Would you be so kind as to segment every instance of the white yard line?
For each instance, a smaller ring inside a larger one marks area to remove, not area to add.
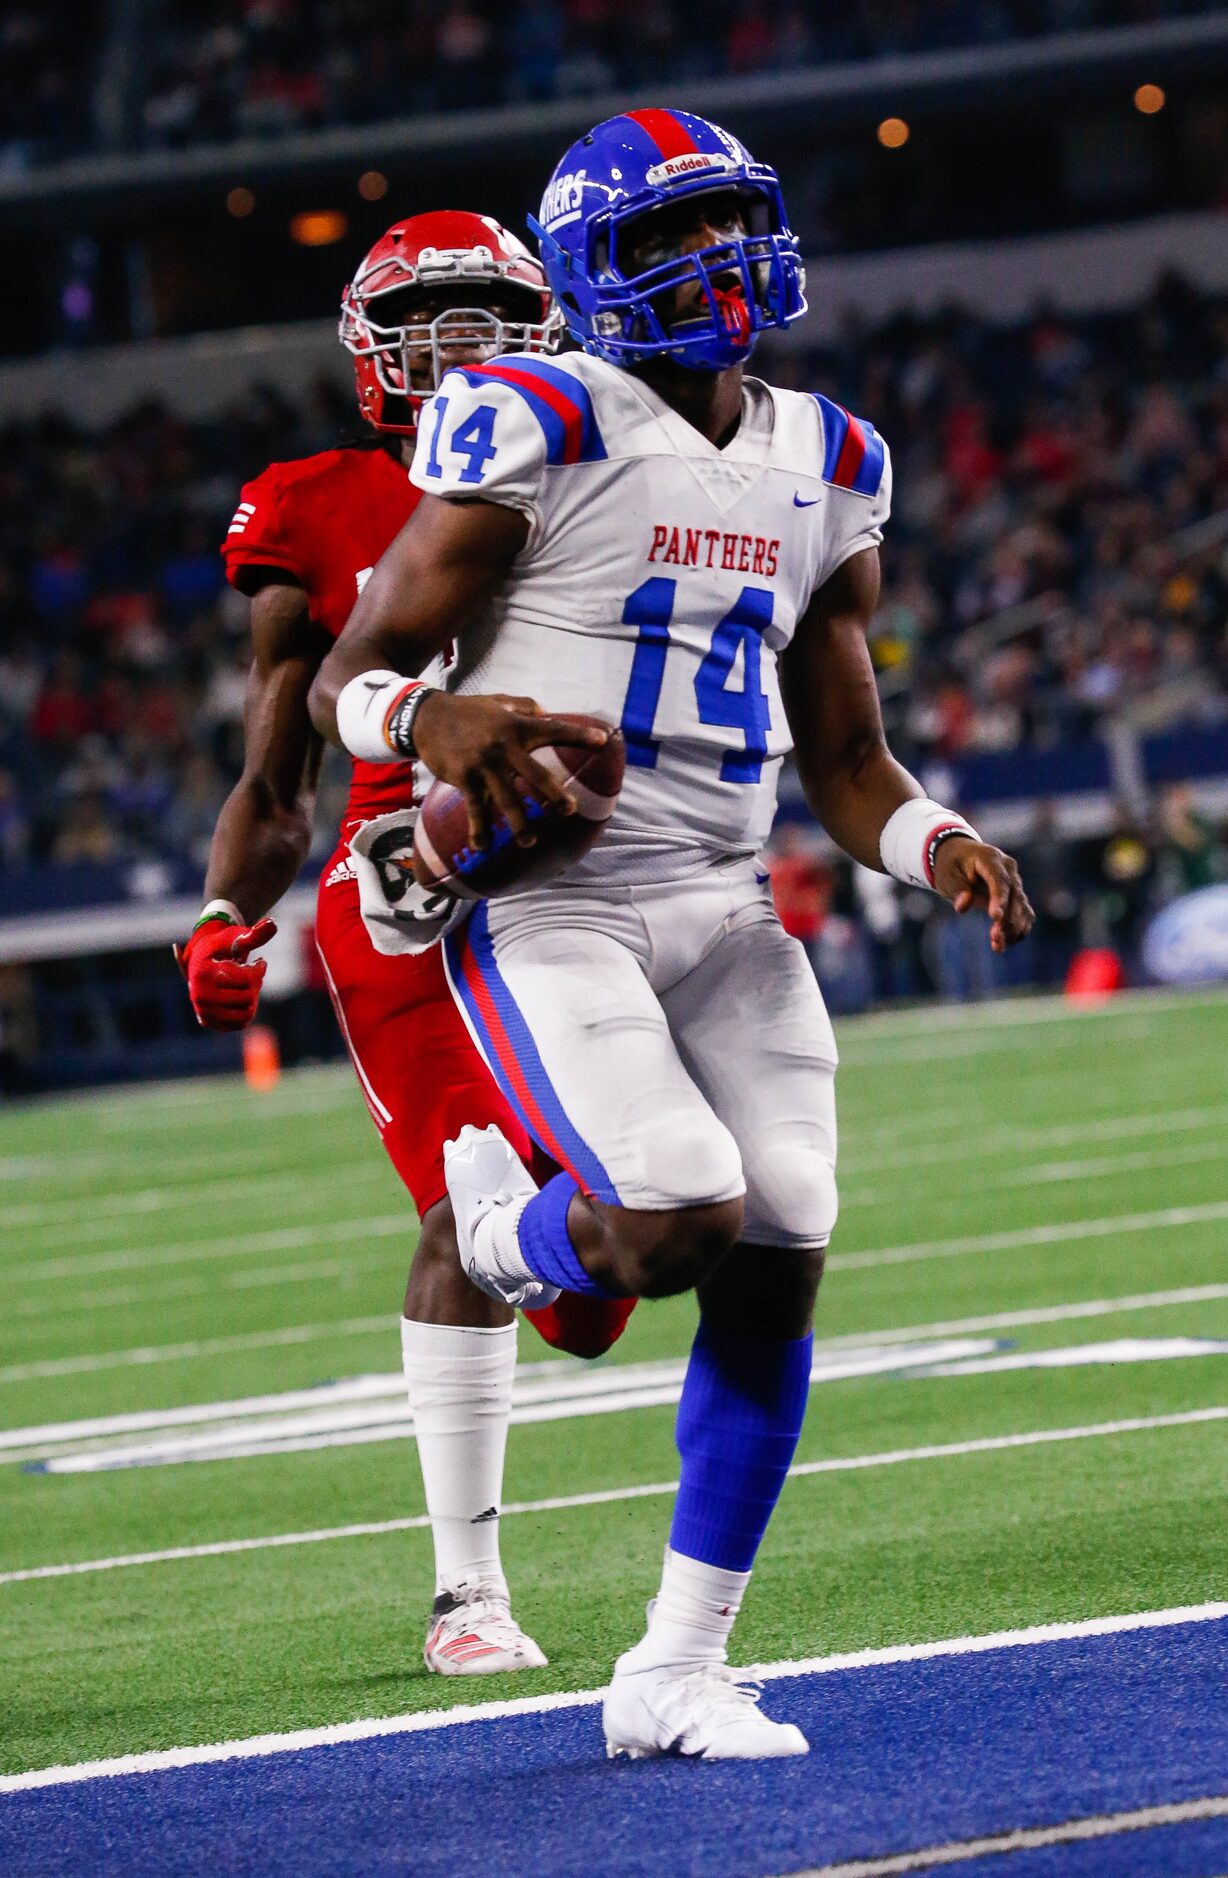
[[[91,1290],[89,1300],[91,1316],[106,1310],[129,1310],[188,1298],[215,1297],[222,1293],[352,1277],[362,1273],[387,1270],[387,1252],[360,1257],[348,1245],[338,1256],[320,1256],[293,1265],[261,1266],[218,1277],[211,1274]],[[11,1321],[25,1323],[80,1315],[81,1303],[61,1294],[41,1299],[23,1298],[4,1307]]]
[[[337,1169],[269,1173],[240,1179],[220,1177],[100,1195],[81,1195],[71,1199],[6,1208],[3,1222],[8,1230],[37,1228],[40,1251],[62,1243],[75,1245],[122,1231],[130,1219],[201,1206],[215,1196],[228,1204],[255,1201],[281,1205],[302,1195],[305,1203],[318,1204],[315,1197],[320,1189],[350,1196],[356,1182],[388,1182],[384,1163],[373,1156],[369,1163],[345,1168],[344,1175]]]
[[[1173,991],[1155,987],[1130,990],[1103,1001],[1072,1000],[1059,993],[1018,998],[1005,998],[970,1004],[947,1003],[901,1010],[885,1010],[837,1020],[837,1033],[846,1040],[854,1036],[890,1035],[894,1036],[925,1035],[944,1030],[1028,1028],[1035,1023],[1081,1023],[1086,1021],[1109,1020],[1151,1012],[1228,1007],[1228,990],[1213,985],[1186,991]]]
[[[392,1214],[364,1215],[329,1220],[318,1225],[299,1225],[234,1236],[219,1234],[175,1241],[160,1245],[138,1245],[68,1257],[38,1260],[10,1267],[5,1275],[9,1280],[46,1281],[97,1275],[104,1272],[154,1269],[162,1266],[207,1262],[281,1250],[297,1251],[314,1244],[328,1245],[360,1239],[404,1235],[407,1239],[416,1232],[417,1223],[407,1200],[404,1210]]]
[[[278,1172],[235,1179],[223,1176],[158,1186],[7,1207],[3,1217],[8,1231],[37,1228],[39,1251],[101,1239],[123,1230],[128,1220],[196,1207],[213,1195],[228,1203],[282,1203],[302,1197],[304,1204],[316,1204],[313,1196],[321,1189],[351,1197],[355,1180],[383,1186],[389,1180],[383,1161],[373,1157],[369,1163],[347,1168],[343,1180],[337,1170]],[[1161,1111],[1106,1126],[993,1132],[976,1136],[977,1153],[1017,1154],[1023,1164],[1015,1172],[995,1174],[995,1185],[1052,1182],[1217,1159],[1223,1153],[1222,1140],[1195,1142],[1170,1149],[1028,1165],[1025,1150],[1135,1134],[1163,1135],[1177,1128],[1214,1129],[1228,1124],[1228,1107],[1180,1111],[1166,1118]],[[876,1156],[859,1178],[867,1184],[864,1197],[856,1191],[856,1182],[844,1184],[843,1205],[867,1204],[882,1198],[881,1173],[925,1165],[935,1158],[932,1149]],[[7,1269],[3,1278],[44,1272],[47,1261]]]
[[[135,1246],[65,1258],[37,1261],[9,1269],[8,1278],[41,1281],[231,1259],[278,1250],[300,1251],[312,1245],[349,1245],[363,1240],[412,1235],[415,1223],[410,1213],[398,1213],[330,1221],[315,1228],[289,1227],[236,1236],[186,1240],[159,1246]],[[852,1270],[978,1253],[1214,1222],[1228,1219],[1228,1200],[1064,1222],[1056,1221],[999,1233],[978,1234],[830,1255],[828,1268]]]
[[[356,1180],[374,1187],[387,1186],[388,1174],[382,1159],[372,1158],[369,1163],[347,1168],[343,1179],[337,1170],[268,1173],[236,1179],[224,1177],[8,1207],[4,1214],[5,1229],[14,1233],[37,1228],[39,1253],[105,1239],[124,1230],[130,1220],[198,1207],[213,1195],[226,1203],[284,1204],[288,1200],[318,1207],[317,1194],[341,1191],[351,1200]],[[994,1174],[995,1186],[1064,1181],[1218,1159],[1224,1152],[1221,1138],[1166,1149],[1037,1164],[1027,1162],[1027,1151],[1141,1134],[1163,1135],[1177,1129],[1217,1130],[1228,1124],[1228,1107],[1127,1118],[1110,1126],[993,1132],[976,1136],[977,1155],[1010,1155],[1021,1163],[1014,1171]],[[871,1163],[853,1149],[860,1172],[842,1182],[843,1206],[874,1204],[884,1200],[882,1174],[931,1164],[939,1157],[932,1148],[876,1155]],[[44,1257],[0,1274],[0,1278],[41,1275],[48,1270]],[[898,1183],[892,1201],[900,1199]]]
[[[1121,1129],[1161,1136],[1170,1125],[1182,1126],[1181,1116],[1214,1117],[1225,1112],[1222,1103],[1167,1108],[1154,1086],[1147,1091],[1141,1107],[1134,1101],[1122,1102],[1121,1095],[1138,1097],[1142,1093],[1131,1084],[1122,1090],[1107,1082],[1078,1104],[1079,1121],[1059,1124],[1018,1120],[986,1131],[986,1140],[1005,1141],[1051,1135],[1074,1139],[1113,1138],[1113,1131]],[[944,1090],[941,1106],[914,1103],[904,1111],[884,1116],[881,1097],[860,1113],[845,1094],[843,1103],[845,1119],[861,1144],[876,1151],[908,1138],[948,1142],[952,1134],[965,1135],[973,1125],[964,1104],[952,1105],[950,1090]],[[979,1145],[983,1114],[977,1114],[975,1125]],[[973,1093],[971,1100],[983,1110],[983,1099]]]
[[[1033,1148],[1080,1146],[1090,1143],[1145,1136],[1153,1140],[1177,1132],[1223,1129],[1228,1123],[1228,1105],[1200,1106],[1165,1111],[1153,1107],[1141,1112],[1119,1113],[1074,1124],[991,1128],[975,1132],[976,1155],[1003,1155]],[[852,1146],[843,1156],[846,1175],[850,1162],[864,1178],[883,1170],[927,1165],[949,1150],[948,1135],[952,1129],[967,1130],[962,1116],[934,1132],[933,1141],[894,1152],[889,1145],[906,1132],[903,1128],[854,1129]]]
[[[292,1122],[307,1117],[335,1114],[344,1109],[353,1110],[356,1117],[361,1114],[358,1096],[349,1077],[344,1077],[333,1087],[314,1092],[293,1093],[278,1091],[265,1098],[249,1098],[245,1090],[231,1080],[226,1089],[231,1105],[238,1094],[240,1107],[231,1109],[230,1123],[250,1121],[264,1128],[283,1122]],[[195,1108],[201,1112],[195,1125],[206,1131],[215,1127],[219,1105],[216,1092],[204,1089],[195,1102],[180,1104],[177,1109],[166,1109],[160,1104],[144,1113],[130,1109],[113,1114],[99,1113],[92,1118],[100,1133],[131,1135],[193,1126],[185,1112]]]
[[[115,1435],[185,1426],[197,1426],[260,1412],[286,1412],[338,1402],[380,1401],[404,1395],[404,1379],[398,1372],[364,1376],[302,1389],[166,1409],[121,1413],[0,1431],[0,1453]],[[519,1371],[518,1376],[553,1368],[551,1364],[538,1364]]]
[[[1057,1244],[1150,1231],[1159,1231],[1228,1220],[1228,1200],[1203,1204],[1045,1224],[999,1232],[912,1243],[854,1253],[831,1255],[827,1262],[829,1269],[859,1270],[931,1260]]]
[[[252,1758],[489,1721],[597,1705],[605,1691],[585,1690],[452,1706],[445,1709],[334,1724],[199,1746],[160,1750],[0,1776],[0,1793],[25,1791],[104,1778]],[[884,1666],[1217,1621],[1228,1616],[1227,1603],[1206,1604],[1132,1613],[916,1644],[895,1646],[750,1667],[746,1673],[762,1681],[871,1669]]]
[[[1177,1336],[1168,1338],[1156,1337],[1116,1338],[1078,1345],[1043,1348],[1017,1352],[1003,1352],[963,1361],[944,1359],[909,1372],[922,1378],[952,1378],[1034,1370],[1177,1361],[1228,1355],[1228,1339],[1211,1339]]]
[[[0,1384],[25,1382],[127,1367],[146,1367],[172,1361],[191,1360],[384,1332],[393,1334],[397,1319],[389,1315],[299,1326],[221,1338],[52,1359],[0,1368]],[[1029,1308],[907,1326],[853,1332],[816,1341],[816,1350],[906,1341],[928,1336],[969,1334],[1067,1321],[1228,1299],[1228,1284],[1212,1284]]]
[[[993,1190],[1109,1178],[1117,1179],[1123,1174],[1157,1168],[1195,1165],[1224,1160],[1225,1152],[1223,1138],[1218,1133],[1212,1140],[1188,1142],[1163,1150],[1145,1150],[1069,1160],[1030,1163],[1022,1156],[1018,1166],[1010,1170],[995,1170],[992,1177]],[[841,1183],[840,1209],[881,1205],[900,1206],[915,1189],[915,1178],[891,1184],[883,1180],[878,1167],[871,1178],[863,1174],[860,1182]],[[946,1160],[927,1156],[910,1164],[932,1166],[945,1182]],[[949,1198],[967,1207],[966,1196],[952,1193]],[[927,1202],[932,1203],[934,1195],[926,1194]]]
[[[959,1335],[1075,1321],[1171,1307],[1228,1300],[1228,1284],[1212,1284],[1022,1309],[869,1332],[856,1332],[815,1342],[815,1348],[837,1349],[846,1345],[856,1346],[869,1342],[887,1344],[897,1341],[909,1342],[931,1336]]]
[[[224,1170],[277,1173],[292,1172],[299,1158],[299,1143],[279,1145],[262,1138],[256,1145],[228,1150],[212,1145],[166,1153],[143,1142],[108,1141],[98,1148],[63,1148],[50,1155],[18,1157],[0,1163],[0,1180],[20,1178],[53,1182],[55,1200],[63,1200],[66,1182],[90,1180],[101,1172],[113,1179],[129,1177],[141,1188],[148,1186],[151,1158],[163,1182],[181,1173],[189,1178],[198,1175],[205,1164],[213,1176]]]
[[[322,1388],[207,1404],[171,1414],[123,1415],[7,1431],[0,1439],[0,1462],[32,1462],[48,1473],[100,1472],[118,1468],[291,1453],[410,1437],[414,1427],[400,1373],[336,1383]],[[676,1404],[688,1365],[683,1358],[593,1368],[578,1363],[532,1363],[519,1370],[514,1381],[511,1422],[520,1425]],[[963,1338],[817,1352],[812,1360],[811,1383],[817,1385],[988,1356],[1001,1348],[995,1339]]]
[[[1228,1405],[1170,1414],[901,1449],[796,1464],[789,1470],[791,1478],[860,1471],[915,1462],[946,1459],[1228,1421]],[[137,1554],[37,1566],[0,1573],[0,1585],[105,1572],[132,1567],[417,1530],[430,1525],[426,1515],[261,1537],[219,1541]],[[676,1480],[508,1504],[501,1509],[503,1518],[671,1495],[677,1490]]]
[[[1228,1795],[1070,1821],[1052,1826],[1025,1829],[888,1856],[815,1867],[793,1874],[791,1878],[888,1878],[955,1865],[985,1857],[1101,1839],[1127,1833],[1228,1816]]]
[[[395,1338],[398,1319],[392,1311],[384,1314],[336,1322],[308,1324],[158,1346],[138,1346],[120,1350],[19,1363],[0,1368],[0,1384],[59,1378],[72,1375],[90,1374],[122,1367],[144,1367],[173,1361],[192,1360],[378,1333]]]
[[[1019,1028],[998,1030],[990,1026],[957,1034],[846,1039],[840,1048],[844,1067],[859,1070],[892,1065],[959,1059],[1009,1052],[1014,1066],[1026,1073],[1036,1073],[1037,1065],[1019,1063],[1024,1053],[1043,1052],[1048,1060],[1044,1073],[1071,1073],[1072,1065],[1055,1066],[1053,1060],[1059,1051],[1087,1052],[1088,1038],[1077,1033],[1055,1036],[1040,1027],[1034,1035],[1030,1027],[1022,1035]],[[1162,1028],[1159,1016],[1136,1013],[1117,1021],[1111,1035],[1102,1041],[1113,1046],[1149,1039]],[[1208,1039],[1202,1047],[1213,1047]]]

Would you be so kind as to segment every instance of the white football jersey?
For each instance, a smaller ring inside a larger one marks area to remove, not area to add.
[[[599,844],[565,879],[578,883],[667,880],[761,847],[773,823],[779,767],[792,742],[780,695],[777,663],[812,595],[851,554],[878,543],[889,510],[890,466],[885,445],[870,426],[825,398],[746,380],[741,427],[726,448],[716,448],[640,379],[590,355],[570,354],[546,361],[538,355],[504,355],[484,366],[449,371],[421,416],[411,481],[426,494],[456,498],[479,496],[523,511],[531,529],[509,579],[484,617],[461,634],[446,680],[449,690],[530,694],[546,711],[594,712],[622,725],[629,763],[619,804]]]

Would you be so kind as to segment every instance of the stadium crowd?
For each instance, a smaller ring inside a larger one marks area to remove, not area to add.
[[[1228,720],[1228,534],[1214,521],[1228,513],[1228,305],[1167,279],[1135,313],[1075,322],[1042,310],[1022,327],[1001,330],[955,313],[868,330],[850,323],[839,346],[819,354],[783,350],[764,360],[770,376],[826,391],[874,420],[893,448],[896,500],[884,555],[886,582],[872,640],[894,746],[923,773],[979,753],[1052,750],[1129,723],[1143,733]],[[325,447],[360,428],[347,397],[322,383],[295,407],[267,388],[195,425],[147,403],[96,435],[61,414],[8,428],[0,438],[0,875],[175,856],[202,868],[217,810],[241,762],[248,606],[225,586],[218,549],[241,483],[269,462]],[[1090,897],[1112,902],[1126,942],[1155,896],[1220,871],[1218,839],[1177,796],[1152,824],[1129,822],[1084,850],[1068,847],[1041,813],[1032,839],[1058,927]],[[805,835],[781,838],[803,924],[816,939],[833,899],[871,932],[880,913],[857,883],[816,873]],[[321,805],[319,842],[325,852],[340,774]]]
[[[144,106],[144,136],[152,144],[171,144],[520,101],[535,100],[883,55],[1149,17],[1174,10],[1157,0],[1002,0],[992,8],[954,0],[858,0],[837,9],[791,0],[769,7],[752,0],[470,0],[365,0],[357,8],[328,0],[234,0],[224,9],[181,7],[161,35],[160,55]]]
[[[19,1],[0,26],[0,167],[22,167],[76,151],[93,143],[165,148],[427,113],[775,70],[1144,21],[1205,10],[1210,0],[934,0],[854,0],[836,9],[801,0],[766,7],[757,0],[346,0],[186,0],[172,8],[145,3],[108,10],[100,0],[74,0],[50,10]]]

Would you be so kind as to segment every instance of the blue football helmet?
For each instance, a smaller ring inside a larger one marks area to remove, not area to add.
[[[655,108],[632,111],[607,120],[571,147],[556,168],[531,227],[540,244],[543,265],[570,332],[585,350],[619,366],[655,357],[669,357],[692,370],[717,371],[748,358],[760,330],[788,325],[806,312],[805,278],[796,237],[790,231],[776,172],[754,160],[739,139],[693,114]],[[685,255],[667,216],[646,240],[641,218],[703,193],[711,194],[714,244]],[[675,313],[676,291],[697,281],[702,291],[692,312]],[[647,248],[651,264],[625,266],[636,244]]]

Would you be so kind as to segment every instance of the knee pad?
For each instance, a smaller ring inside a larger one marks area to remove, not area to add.
[[[834,1229],[838,1211],[838,1195],[834,1167],[828,1155],[816,1142],[787,1141],[766,1146],[747,1170],[747,1200],[743,1239],[748,1242],[802,1250],[825,1248]]]
[[[681,1112],[664,1107],[658,1110],[650,1100],[645,1100],[640,1175],[646,1197],[635,1203],[655,1210],[672,1210],[715,1203],[740,1197],[746,1191],[740,1155],[732,1134],[711,1111],[693,1108]]]

